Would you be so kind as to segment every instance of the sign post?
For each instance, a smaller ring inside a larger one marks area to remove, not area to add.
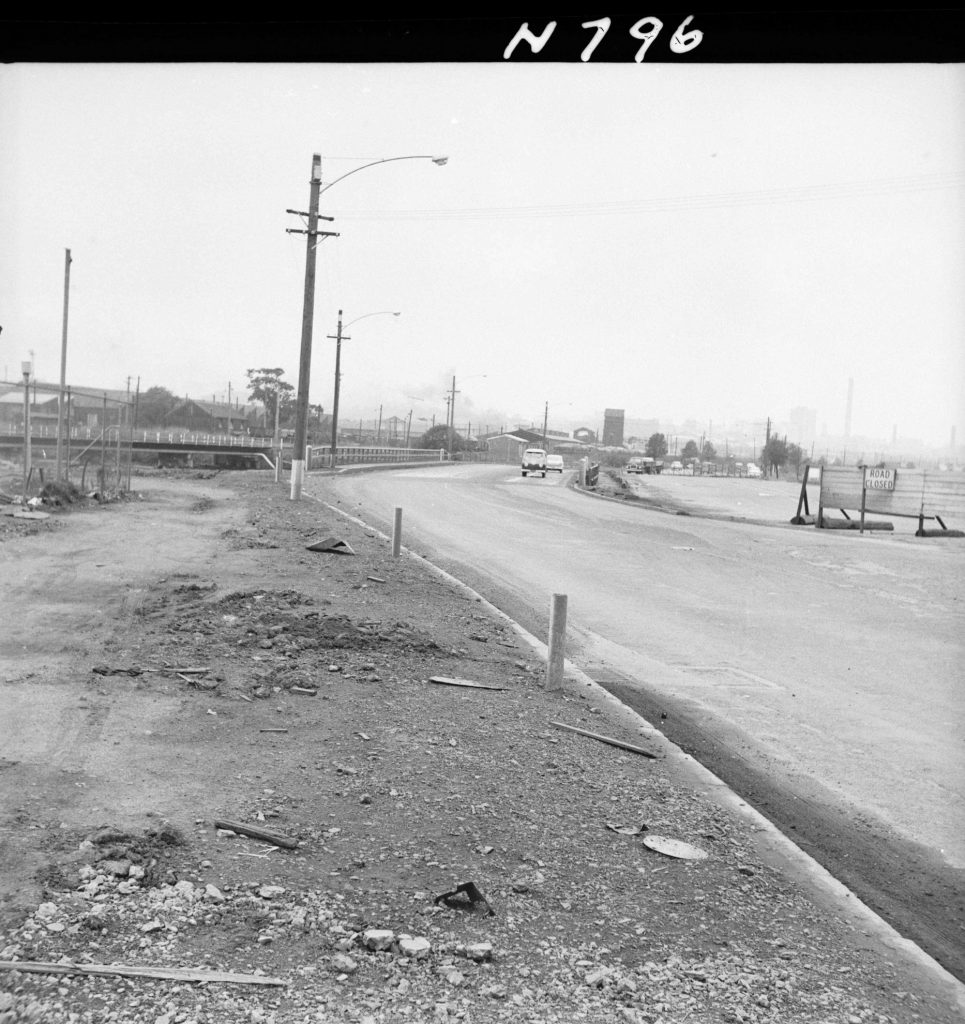
[[[863,469],[862,494],[860,516],[860,528],[859,532],[863,534],[865,518],[866,498],[868,490],[879,491],[893,491],[895,487],[896,470],[879,467],[865,467]]]

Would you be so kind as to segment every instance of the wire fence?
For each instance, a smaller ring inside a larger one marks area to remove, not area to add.
[[[27,381],[21,384],[0,381],[0,494],[11,500],[27,501],[59,487],[76,487],[85,493],[95,492],[103,496],[113,495],[130,489],[132,446],[133,398],[94,391]]]

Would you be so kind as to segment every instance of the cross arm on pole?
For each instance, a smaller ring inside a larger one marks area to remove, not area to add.
[[[311,215],[307,212],[300,211],[289,209],[285,211],[287,213],[304,217],[308,217]],[[320,220],[333,221],[336,219],[332,216],[327,216],[319,214],[316,214],[316,219]]]
[[[339,237],[339,232],[313,231],[298,229],[288,229],[286,229],[286,233],[297,233],[309,235],[316,237]]]

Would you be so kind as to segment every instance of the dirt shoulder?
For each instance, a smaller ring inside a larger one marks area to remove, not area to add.
[[[708,1021],[951,1022],[961,1018],[955,992],[855,927],[845,908],[827,904],[761,857],[753,823],[699,794],[677,760],[642,756],[554,726],[557,722],[640,745],[639,733],[576,690],[546,693],[542,665],[506,622],[415,559],[393,558],[385,539],[309,500],[294,503],[262,473],[135,481],[140,499],[18,523],[0,539],[0,960],[229,971],[255,983],[57,975],[0,969],[0,1021],[238,1022],[245,1021]],[[656,835],[693,845],[708,856],[696,861],[665,856],[644,844]],[[215,827],[218,820],[271,830],[296,844],[291,849]],[[310,552],[306,546],[330,537],[347,543],[355,554]],[[472,881],[487,902],[437,898]],[[433,677],[470,680],[496,690],[431,683]]]

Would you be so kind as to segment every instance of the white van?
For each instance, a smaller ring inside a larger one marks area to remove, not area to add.
[[[545,478],[547,470],[547,454],[545,450],[537,448],[529,448],[524,451],[521,464],[521,476],[526,477],[528,473],[534,474],[538,473]]]

